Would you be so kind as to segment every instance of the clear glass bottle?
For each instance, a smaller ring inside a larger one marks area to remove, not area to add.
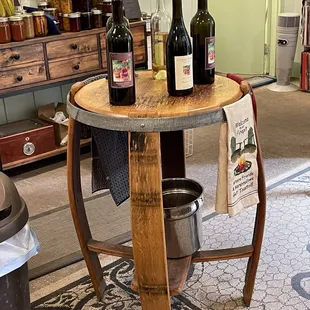
[[[157,0],[156,11],[152,14],[151,21],[151,29],[152,51],[152,64],[153,76],[155,76],[158,72],[162,70],[166,71],[166,44],[171,24],[171,16],[167,11],[165,7],[164,0]]]

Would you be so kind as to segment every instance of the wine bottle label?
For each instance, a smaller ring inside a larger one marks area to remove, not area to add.
[[[189,89],[193,87],[193,73],[192,54],[188,55],[182,56],[176,56],[174,57],[175,67],[175,76],[176,90],[184,90]]]
[[[130,53],[111,53],[109,54],[110,64],[110,72],[112,76],[110,77],[111,81],[111,87],[114,88],[125,88],[132,87],[133,85],[133,76],[134,72],[132,56],[132,52],[128,52]]]
[[[206,70],[215,68],[215,37],[206,37],[205,40],[205,51],[206,55],[205,68]]]

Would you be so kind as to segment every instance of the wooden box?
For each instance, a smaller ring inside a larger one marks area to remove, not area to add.
[[[62,140],[67,136],[68,132],[68,122],[63,123],[61,124],[57,123],[51,119],[55,116],[56,112],[63,112],[66,117],[68,118],[69,116],[66,110],[66,105],[63,103],[58,103],[56,107],[54,106],[54,102],[50,104],[44,105],[39,107],[38,114],[38,118],[41,120],[54,126],[54,132],[56,143],[59,147],[60,145]]]
[[[26,160],[31,157],[55,150],[56,146],[55,143],[54,130],[53,126],[37,119],[32,119],[30,120],[25,120],[0,126],[0,155],[2,164],[6,164],[18,161]]]

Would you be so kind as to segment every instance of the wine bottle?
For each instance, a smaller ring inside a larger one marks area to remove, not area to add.
[[[106,33],[108,33],[108,31],[112,28],[113,24],[113,16],[111,15],[108,19],[106,25]],[[123,9],[123,14],[124,14],[123,18],[123,22],[125,26],[129,29],[130,29],[130,24],[128,19],[126,18],[125,13],[124,7]]]
[[[203,85],[208,84],[214,83],[215,69],[215,22],[213,18],[210,14],[208,10],[208,0],[198,0],[198,10],[196,14],[193,18],[191,22],[191,35],[193,39],[193,67],[194,83]]]
[[[151,25],[152,64],[153,76],[155,76],[158,72],[162,70],[166,70],[166,47],[168,35],[170,29],[171,23],[171,19],[170,14],[166,11],[165,7],[164,0],[157,0],[156,5],[156,11],[152,15],[150,23]]]
[[[108,78],[110,101],[111,105],[129,105],[134,104],[136,100],[135,89],[134,61],[133,38],[129,29],[124,25],[123,12],[123,0],[112,0],[112,6],[113,26],[107,34],[106,42],[107,50],[107,56]]]
[[[169,95],[174,96],[185,96],[191,94],[193,90],[193,79],[192,56],[192,48],[190,39],[184,23],[182,9],[182,0],[173,0],[173,18],[171,27],[167,41],[166,57],[167,77],[167,83]]]

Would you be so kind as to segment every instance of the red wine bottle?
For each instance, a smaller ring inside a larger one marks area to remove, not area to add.
[[[190,39],[184,23],[182,9],[182,0],[173,0],[173,19],[167,41],[166,56],[167,78],[168,93],[172,96],[185,96],[191,94],[193,90],[193,76],[192,53],[192,48]]]
[[[210,14],[208,10],[208,0],[198,0],[198,11],[191,21],[191,35],[193,39],[193,66],[194,84],[202,84],[200,85],[210,84],[214,83],[215,69],[215,22],[213,18]]]
[[[109,87],[110,105],[130,105],[134,104],[136,100],[135,88],[134,59],[133,38],[129,29],[124,25],[123,6],[123,0],[112,0],[112,7],[113,25],[106,37],[107,55],[108,79]]]

